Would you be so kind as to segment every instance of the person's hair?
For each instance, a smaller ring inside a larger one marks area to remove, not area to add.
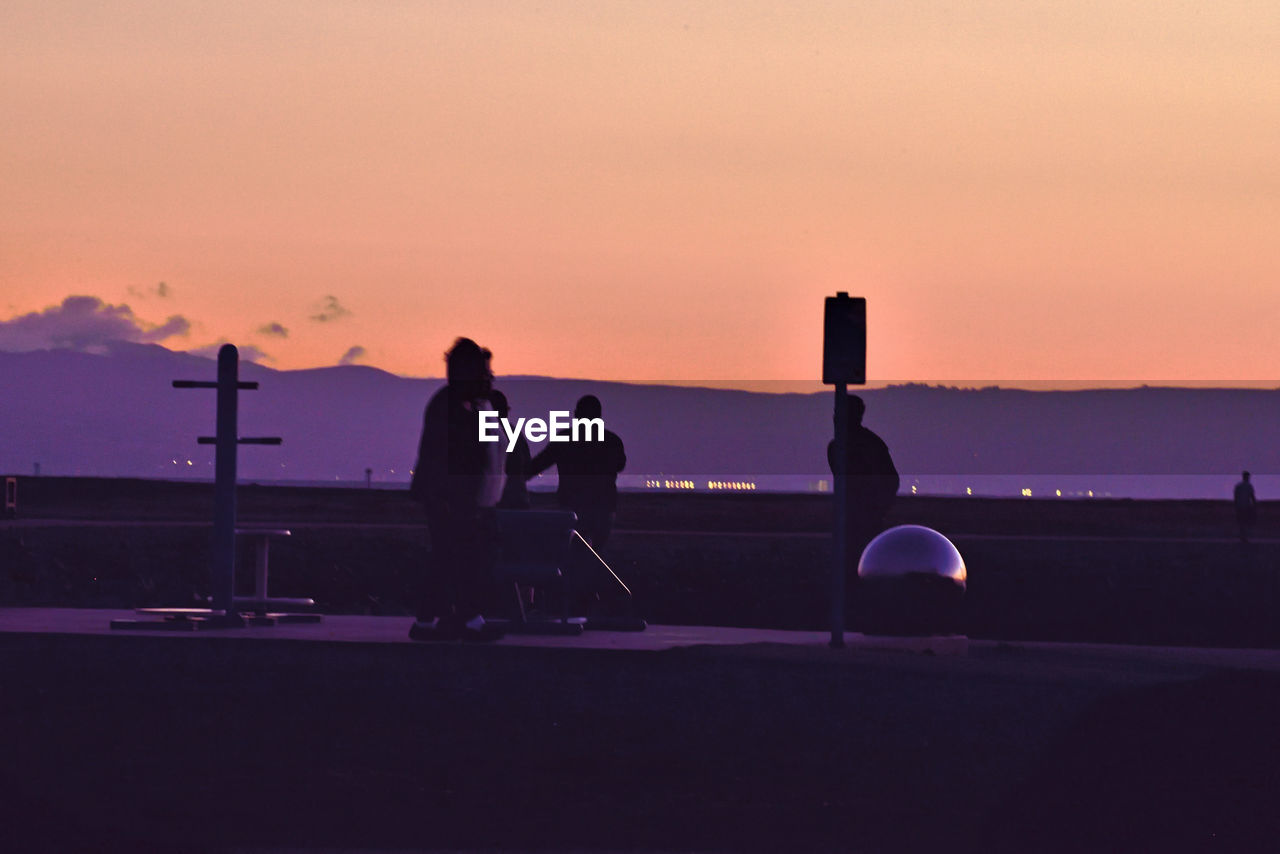
[[[500,417],[506,417],[510,411],[508,399],[502,391],[495,389],[490,392],[489,399],[494,408],[499,414]]]
[[[1243,479],[1248,480],[1250,477],[1250,472],[1246,470],[1242,472],[1242,475]]]
[[[470,338],[459,337],[445,355],[447,380],[451,381],[467,379],[472,379],[486,371],[492,353],[486,348],[482,348]]]
[[[578,418],[598,418],[602,417],[602,406],[600,400],[594,395],[589,394],[581,397],[575,405],[574,416]]]
[[[857,395],[848,395],[849,413],[849,417],[854,422],[861,422],[865,412],[865,403],[861,397]]]

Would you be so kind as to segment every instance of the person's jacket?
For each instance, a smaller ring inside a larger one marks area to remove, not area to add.
[[[860,424],[850,426],[847,442],[847,465],[842,467],[837,459],[834,440],[828,446],[828,462],[833,474],[843,473],[847,475],[847,511],[850,516],[872,523],[882,520],[894,500],[900,485],[900,479],[886,443],[874,432]]]
[[[493,408],[486,399],[465,399],[447,385],[434,394],[424,410],[423,427],[410,488],[413,497],[430,508],[444,506],[458,512],[497,505],[505,480],[501,442],[479,442],[479,411]]]
[[[532,477],[553,465],[557,467],[558,478],[557,499],[560,505],[576,511],[591,510],[613,512],[617,506],[616,475],[625,468],[626,458],[623,443],[617,434],[605,428],[602,441],[548,442],[547,447],[534,457],[527,472],[527,477]]]

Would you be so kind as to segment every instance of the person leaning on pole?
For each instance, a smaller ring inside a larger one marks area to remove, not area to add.
[[[837,458],[835,441],[828,444],[828,462],[833,474],[844,474],[847,478],[847,500],[845,518],[847,536],[846,565],[846,579],[850,584],[856,579],[858,563],[863,549],[882,530],[885,517],[895,498],[900,485],[900,479],[886,443],[876,433],[862,425],[865,402],[855,394],[848,397],[848,423],[846,437],[846,460],[842,466]]]

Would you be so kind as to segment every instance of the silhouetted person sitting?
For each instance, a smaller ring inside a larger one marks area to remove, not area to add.
[[[900,480],[886,443],[876,434],[861,423],[866,409],[864,401],[855,394],[848,397],[848,421],[846,439],[846,462],[842,465],[836,456],[836,444],[834,440],[828,444],[828,463],[833,474],[846,474],[847,480],[846,528],[847,534],[846,573],[849,583],[856,579],[858,562],[864,548],[883,528],[884,519],[897,494]]]
[[[1242,542],[1248,542],[1257,518],[1257,503],[1255,490],[1251,482],[1250,472],[1243,471],[1241,481],[1234,486],[1233,500],[1239,531],[1239,537]]]
[[[505,454],[504,469],[506,480],[502,495],[497,506],[502,509],[529,509],[530,503],[526,482],[531,459],[531,450],[522,430],[517,437],[513,448]],[[490,400],[500,419],[509,419],[510,411],[508,400],[502,391],[494,389],[490,395]]]
[[[503,465],[501,444],[479,442],[479,411],[492,409],[489,399],[491,389],[490,352],[469,339],[460,337],[446,355],[447,384],[433,395],[426,408],[410,493],[425,507],[432,548],[431,563],[424,568],[421,599],[410,637],[416,640],[494,640],[503,632],[485,621],[481,612],[489,587],[496,546],[485,518],[485,511],[497,504],[503,488]]]
[[[618,495],[616,480],[626,463],[624,445],[619,435],[605,428],[601,440],[595,431],[584,432],[577,441],[548,443],[546,448],[533,458],[527,471],[527,477],[533,477],[552,466],[556,466],[558,474],[557,500],[560,506],[575,512],[578,516],[577,531],[597,550],[602,549],[610,536],[616,515]],[[573,415],[574,419],[602,419],[602,405],[595,395],[585,395],[576,403]],[[590,565],[590,561],[582,561],[583,568]]]

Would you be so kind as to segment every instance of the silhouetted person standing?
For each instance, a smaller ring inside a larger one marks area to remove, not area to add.
[[[493,539],[488,530],[485,511],[496,505],[502,492],[504,479],[501,444],[479,442],[479,411],[493,409],[489,399],[491,388],[490,352],[467,338],[459,338],[446,355],[447,382],[427,403],[410,493],[425,507],[432,548],[431,563],[424,568],[421,599],[410,637],[416,640],[494,640],[503,633],[484,621],[481,611],[489,585],[495,551]]]
[[[846,528],[847,532],[846,568],[847,578],[850,583],[856,578],[858,561],[865,546],[882,530],[884,518],[896,496],[900,483],[900,479],[886,443],[875,433],[861,424],[866,407],[864,401],[856,395],[848,395],[847,458],[843,466],[836,456],[835,441],[830,442],[827,450],[829,466],[833,474],[847,474]]]
[[[522,430],[518,435],[511,450],[505,454],[504,469],[506,480],[502,495],[497,506],[502,509],[530,509],[530,502],[526,482],[531,456],[530,446]],[[509,402],[504,393],[496,389],[491,392],[490,399],[500,419],[507,419],[510,414]]]
[[[616,483],[617,474],[625,467],[626,459],[622,439],[611,430],[585,432],[577,441],[548,443],[546,448],[533,458],[526,474],[531,478],[554,465],[558,473],[557,500],[560,506],[573,511],[578,516],[577,531],[597,551],[603,548],[611,533],[616,515],[618,493]],[[571,577],[572,595],[581,607],[598,598],[601,586],[595,583],[600,573],[594,559],[584,551],[576,556],[574,573]],[[602,419],[602,405],[595,395],[585,395],[577,401],[573,414],[574,419]]]
[[[614,432],[604,428],[602,441],[589,441],[582,437],[577,441],[548,443],[546,448],[531,460],[526,476],[531,478],[553,465],[557,467],[558,477],[557,500],[562,507],[572,510],[578,515],[578,532],[597,549],[603,547],[611,532],[616,514],[618,493],[616,483],[617,475],[625,468],[626,460],[623,442]],[[579,399],[572,414],[575,419],[602,419],[602,404],[595,395],[586,395]]]
[[[1251,482],[1250,472],[1243,471],[1241,481],[1234,486],[1233,500],[1239,531],[1239,537],[1242,542],[1247,542],[1256,523],[1257,513],[1257,503],[1255,490]]]

